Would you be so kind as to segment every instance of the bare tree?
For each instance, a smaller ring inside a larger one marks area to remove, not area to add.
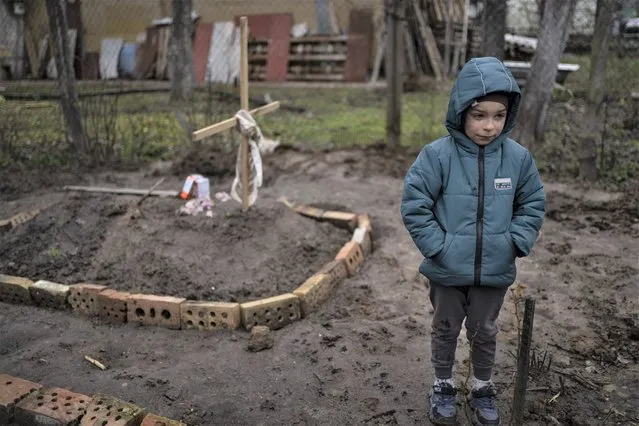
[[[173,0],[173,27],[171,49],[172,85],[171,100],[176,101],[185,101],[190,99],[192,93],[194,78],[194,74],[192,52],[192,40],[191,38],[193,25],[192,16],[192,0]]]
[[[530,74],[527,80],[519,115],[519,122],[514,136],[521,143],[530,147],[534,146],[536,142],[542,143],[547,115],[551,101],[553,89],[561,56],[563,52],[566,29],[570,22],[575,0],[568,0],[564,1],[546,1],[538,37],[538,42],[536,51],[532,61]],[[560,44],[556,40],[561,40]]]
[[[483,55],[496,57],[500,59],[504,59],[507,10],[507,0],[486,0],[485,7],[483,11]]]
[[[66,126],[68,143],[79,153],[89,154],[84,131],[82,119],[78,103],[78,98],[75,86],[75,77],[73,69],[73,60],[68,41],[68,27],[65,10],[65,4],[60,0],[46,0],[46,8],[49,19],[51,46],[56,66],[58,78],[57,83],[61,105]]]
[[[598,176],[597,165],[597,143],[596,136],[602,133],[603,118],[601,112],[601,107],[604,97],[604,89],[607,63],[609,54],[609,47],[612,35],[614,16],[618,4],[618,0],[598,0],[597,3],[594,34],[592,39],[591,64],[586,110],[582,130],[582,151],[580,157],[580,176],[587,180],[592,181],[596,180]]]

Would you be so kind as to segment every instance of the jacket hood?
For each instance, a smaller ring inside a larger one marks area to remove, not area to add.
[[[471,105],[474,100],[492,93],[501,92],[507,95],[509,99],[509,107],[506,122],[502,133],[484,148],[488,151],[493,151],[498,149],[514,128],[516,117],[521,98],[521,91],[515,79],[510,71],[499,59],[492,57],[473,58],[464,65],[455,82],[450,97],[446,120],[446,127],[451,135],[466,151],[477,152],[480,148],[464,134],[463,113]]]

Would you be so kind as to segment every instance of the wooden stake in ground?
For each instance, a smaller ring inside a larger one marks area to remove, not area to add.
[[[241,110],[248,111],[249,106],[248,50],[248,38],[249,34],[248,21],[247,17],[240,17],[241,52],[240,59],[240,92]],[[242,135],[241,154],[241,164],[242,202],[244,211],[248,209],[249,181],[249,141],[248,136]],[[237,119],[234,117],[193,132],[192,137],[193,140],[199,140],[231,128],[235,126]],[[280,102],[273,102],[249,112],[253,116],[265,114],[276,110],[280,107]]]
[[[249,107],[248,102],[249,95],[248,88],[249,83],[248,78],[248,18],[244,16],[240,18],[241,48],[240,83],[241,109],[247,111]],[[248,200],[249,166],[249,162],[248,158],[249,152],[249,139],[247,135],[242,135],[241,157],[242,165],[241,170],[242,192],[243,209],[247,210],[249,206]]]
[[[511,424],[518,425],[523,425],[524,408],[530,361],[530,351],[532,343],[532,337],[535,305],[535,301],[532,297],[525,298],[525,306],[523,322],[517,360],[517,374],[513,402],[513,406]]]

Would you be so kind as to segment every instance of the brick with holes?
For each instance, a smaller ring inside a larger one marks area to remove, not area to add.
[[[301,318],[300,300],[296,295],[288,293],[281,295],[240,304],[241,309],[242,323],[245,329],[250,331],[254,326],[259,325],[267,326],[272,329],[278,329]]]
[[[329,275],[321,274],[315,274],[306,280],[303,284],[293,291],[293,294],[299,297],[302,316],[305,317],[315,310],[326,300],[330,297],[334,287],[334,283]]]
[[[181,304],[181,329],[188,329],[211,330],[237,329],[241,324],[240,309],[240,303],[213,302],[197,301],[186,301]]]
[[[102,321],[113,324],[121,324],[127,322],[127,306],[130,293],[117,291],[112,289],[107,289],[97,294],[96,299],[96,305],[98,316]]]
[[[0,302],[16,304],[32,304],[32,300],[29,288],[33,285],[32,281],[26,278],[0,274]]]
[[[343,246],[337,255],[335,260],[341,260],[345,261],[348,272],[351,277],[355,275],[359,267],[364,261],[364,256],[361,245],[356,242],[351,240]]]
[[[43,388],[30,394],[18,403],[15,407],[15,423],[22,425],[39,426],[77,425],[80,419],[85,413],[87,408],[91,401],[91,398],[85,395],[58,388]]]
[[[128,323],[136,323],[141,325],[160,326],[172,329],[180,329],[181,325],[181,304],[187,299],[167,296],[161,296],[141,294],[131,294],[128,300],[127,319]]]
[[[111,396],[102,394],[92,395],[92,400],[87,409],[86,413],[82,418],[80,422],[80,426],[135,426],[139,425],[145,415],[145,410],[133,404],[123,401]]]
[[[64,310],[69,307],[68,303],[69,287],[68,285],[61,284],[44,280],[40,280],[36,282],[29,288],[33,302],[37,306],[46,308]]]
[[[69,304],[74,312],[77,313],[88,316],[96,316],[98,312],[97,305],[97,295],[108,287],[105,286],[87,283],[81,283],[79,284],[71,285],[68,300]]]
[[[302,316],[305,317],[315,310],[330,297],[336,286],[349,275],[344,261],[340,260],[333,260],[324,266],[315,274],[308,279],[292,293],[300,298],[300,304]]]
[[[355,213],[338,211],[325,211],[322,215],[322,220],[325,220],[333,224],[338,227],[347,229],[352,230],[357,226],[357,216]]]
[[[321,268],[316,272],[319,274],[325,274],[330,275],[333,281],[340,282],[348,277],[348,272],[345,261],[336,259],[331,261],[327,263]]]
[[[186,424],[176,420],[173,420],[153,414],[148,414],[142,421],[141,426],[187,426]]]
[[[40,384],[34,383],[23,379],[10,376],[6,374],[0,373],[0,424],[10,424],[14,416],[14,410],[15,406],[21,399],[38,390],[42,387]]]

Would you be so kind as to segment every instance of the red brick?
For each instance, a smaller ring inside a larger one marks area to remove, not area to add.
[[[97,294],[106,289],[107,286],[84,283],[70,285],[70,292],[68,301],[74,312],[84,315],[91,316],[96,316],[98,312],[97,305]]]
[[[364,257],[362,249],[360,244],[354,241],[350,241],[345,244],[339,252],[336,257],[337,260],[343,260],[345,261],[348,272],[351,277],[355,275],[359,266],[363,263]]]
[[[63,425],[74,425],[78,424],[80,417],[84,415],[88,406],[91,401],[90,397],[63,389],[57,388],[51,388],[47,389],[41,389],[29,395],[17,404],[15,408],[15,421],[19,424],[38,426]]]
[[[176,420],[172,420],[167,418],[158,416],[154,414],[148,414],[143,420],[140,426],[187,426],[186,424]]]
[[[86,413],[82,418],[79,426],[101,426],[105,425],[112,426],[138,426],[145,414],[144,409],[108,395],[97,394],[92,396],[92,400],[87,408]]]
[[[141,325],[160,326],[172,329],[180,329],[181,323],[181,304],[187,299],[167,296],[161,296],[138,294],[133,294],[128,297],[127,319],[129,323],[136,323]]]
[[[26,278],[0,274],[0,302],[18,304],[32,304],[32,298],[29,290],[33,283],[32,281]]]
[[[181,325],[182,329],[218,330],[231,329],[229,330],[237,329],[241,324],[240,307],[240,303],[213,302],[196,301],[184,301],[181,306]]]
[[[14,416],[14,412],[15,404],[31,393],[36,391],[42,387],[40,384],[35,383],[25,380],[0,373],[0,424],[10,424]]]
[[[130,293],[116,291],[111,289],[107,289],[97,294],[97,303],[98,317],[105,322],[116,324],[121,324],[126,322],[127,318],[127,301],[130,296]]]

